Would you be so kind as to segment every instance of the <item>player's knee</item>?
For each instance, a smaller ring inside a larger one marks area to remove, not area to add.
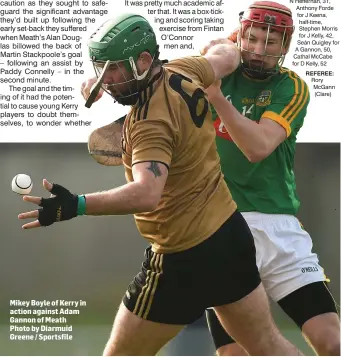
[[[315,342],[313,347],[317,350],[316,351],[319,355],[330,356],[340,356],[340,338],[339,338],[335,336],[334,338],[327,338],[320,341]]]
[[[140,355],[139,351],[132,351],[131,349],[127,349],[120,347],[116,344],[112,343],[108,343],[105,348],[102,355],[105,356],[119,356],[136,355]]]
[[[239,345],[236,343],[230,343],[232,344],[227,344],[222,346],[217,349],[216,354],[219,356],[244,356],[248,355],[246,351]]]
[[[106,344],[102,355],[105,356],[119,356],[136,355],[140,355],[140,351],[136,351],[135,346],[134,344],[130,344],[130,346],[125,343],[121,340],[112,337],[111,335],[110,337]]]
[[[283,336],[281,334],[274,324],[272,327],[267,330],[267,332],[262,333],[259,338],[257,342],[252,344],[249,348],[248,350],[249,354],[254,355],[265,355],[272,354],[274,350],[274,348],[276,348],[285,344]]]
[[[337,314],[333,312],[334,313],[327,313],[318,315],[310,319],[303,324],[302,329],[303,333],[315,350],[319,355],[336,355],[340,356],[340,323],[339,318]]]
[[[102,355],[105,356],[113,356],[118,354],[115,354],[115,352],[111,345],[107,344],[104,350]]]
[[[328,344],[326,351],[326,355],[333,356],[340,356],[340,339],[337,340],[339,341],[332,341],[332,343]]]
[[[114,355],[110,353],[109,349],[105,348],[102,355],[105,356],[112,356]]]
[[[103,352],[103,356],[115,356],[122,355],[123,357],[125,351],[118,351],[117,347],[113,342],[109,340],[106,345]]]

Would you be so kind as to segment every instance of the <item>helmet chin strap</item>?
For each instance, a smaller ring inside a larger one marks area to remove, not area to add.
[[[150,67],[144,71],[140,76],[138,73],[138,72],[135,61],[134,61],[133,57],[129,57],[129,62],[135,79],[139,81],[145,79],[152,67],[154,60],[158,59],[159,53],[158,48],[160,47],[158,46],[157,45],[156,51],[152,59],[152,63]]]
[[[122,105],[127,105],[131,106],[136,104],[139,99],[142,92],[148,88],[154,85],[154,84],[161,76],[163,72],[162,67],[159,73],[158,73],[149,81],[147,76],[144,76],[144,80],[139,87],[134,93],[126,94],[122,93],[119,97],[115,97],[111,94],[109,93],[113,99],[117,102]],[[152,72],[150,71],[152,67],[150,67],[147,72],[148,75]]]
[[[161,76],[162,70],[150,80],[152,72],[153,66],[153,62],[158,58],[159,54],[158,47],[152,59],[152,62],[149,68],[144,71],[140,76],[138,72],[135,61],[134,61],[133,57],[129,57],[129,62],[135,79],[138,83],[138,88],[136,92],[126,96],[122,96],[118,98],[113,98],[122,105],[135,105],[142,91],[149,87],[153,85],[156,80]]]
[[[134,60],[133,57],[129,57],[129,62],[133,72],[134,78],[139,81],[139,80],[143,80],[147,75],[149,71],[151,68],[151,66],[147,69],[140,75],[138,73],[136,65]]]

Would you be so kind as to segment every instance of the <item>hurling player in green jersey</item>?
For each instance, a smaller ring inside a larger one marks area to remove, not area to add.
[[[235,72],[212,85],[207,91],[212,106],[214,123],[217,136],[216,140],[222,168],[226,181],[234,199],[252,231],[257,251],[257,263],[263,283],[270,298],[277,302],[299,327],[305,337],[319,355],[340,355],[340,325],[335,303],[325,283],[326,279],[316,254],[312,252],[312,240],[295,216],[300,205],[296,192],[294,165],[296,138],[305,118],[309,101],[309,91],[306,83],[292,70],[282,67],[285,56],[288,51],[294,28],[290,9],[276,2],[264,1],[257,1],[240,14],[240,28],[233,34],[241,51],[241,64]],[[246,352],[224,331],[215,315],[214,310],[210,309],[206,312],[218,355],[242,355]],[[202,54],[212,45],[227,40],[215,40],[202,50]]]

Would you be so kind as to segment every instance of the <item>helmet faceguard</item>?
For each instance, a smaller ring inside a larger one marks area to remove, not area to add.
[[[102,88],[118,102],[124,105],[133,105],[136,103],[139,93],[146,87],[151,76],[153,65],[158,58],[159,54],[154,32],[148,22],[142,16],[130,14],[126,14],[105,22],[90,38],[88,42],[90,57],[93,64],[96,75],[102,82],[107,71],[119,71],[122,81],[118,83],[112,83],[102,84]],[[148,52],[152,57],[152,61],[150,66],[143,73],[139,74],[137,67],[137,62],[139,57],[142,52]]]
[[[263,79],[278,73],[283,63],[288,50],[294,29],[291,10],[285,6],[271,1],[257,1],[249,6],[248,10],[240,13],[240,28],[238,36],[238,46],[242,52],[248,53],[252,55],[261,55],[264,59],[255,65],[250,61],[241,60],[242,67],[246,74],[254,78]],[[266,30],[266,38],[263,53],[256,53],[250,50],[250,38],[251,32],[254,27],[262,28]],[[269,38],[269,34],[274,31],[275,31],[282,35],[280,48],[277,54],[268,54],[267,51]],[[277,65],[271,68],[265,68],[264,57],[271,57],[277,59]],[[247,38],[247,45],[245,49],[242,45],[242,38],[245,38],[245,33],[248,28],[250,28]]]
[[[105,75],[107,71],[119,71],[124,80],[120,82],[105,84],[101,85],[102,89],[115,99],[119,103],[123,105],[134,105],[136,102],[139,94],[147,85],[150,79],[153,64],[139,76],[137,66],[133,58],[131,57],[120,61],[109,61],[104,62],[100,61],[92,61],[93,63],[94,70],[98,79],[103,82]],[[128,67],[130,71],[124,71]]]

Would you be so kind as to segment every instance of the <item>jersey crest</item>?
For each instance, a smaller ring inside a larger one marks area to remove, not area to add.
[[[259,106],[266,106],[270,105],[271,101],[271,90],[265,90],[260,93],[260,94],[257,98],[256,105]]]

